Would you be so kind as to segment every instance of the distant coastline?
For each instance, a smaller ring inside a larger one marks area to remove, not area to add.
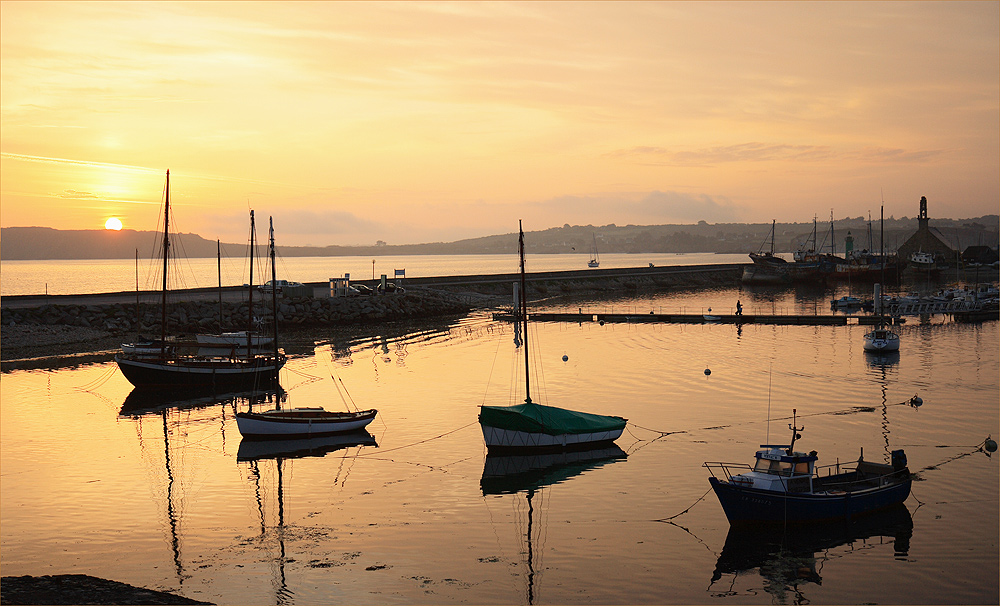
[[[770,233],[771,224],[710,224],[703,221],[687,225],[565,226],[530,232],[528,253],[586,253],[595,238],[601,253],[748,253],[761,249]],[[19,260],[132,259],[138,251],[141,258],[148,258],[161,234],[152,231],[122,230],[61,230],[44,227],[0,227],[0,260]],[[516,250],[517,234],[510,233],[456,241],[415,244],[380,244],[368,246],[276,246],[282,257],[502,254]],[[963,248],[970,245],[1000,246],[1000,214],[968,219],[931,219],[935,228]],[[776,252],[792,252],[812,238],[813,223],[777,223],[774,245]],[[834,221],[834,249],[842,251],[844,238],[850,231],[858,249],[868,246],[869,222],[865,217]],[[175,236],[187,258],[215,258],[218,242],[193,233],[180,233]],[[900,218],[885,221],[885,247],[891,251],[917,230],[917,219]],[[829,248],[830,224],[818,223],[817,236],[818,246]],[[230,251],[245,250],[246,244],[222,243],[223,248]],[[879,238],[876,224],[873,238]]]

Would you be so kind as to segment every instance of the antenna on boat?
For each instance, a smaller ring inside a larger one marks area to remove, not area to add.
[[[795,441],[797,438],[802,437],[797,432],[804,430],[804,426],[802,427],[796,427],[796,409],[793,409],[793,423],[788,425],[792,432],[792,437],[791,442],[788,448],[787,454],[791,457]]]

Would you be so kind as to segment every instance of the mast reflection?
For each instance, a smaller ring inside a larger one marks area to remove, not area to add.
[[[481,488],[484,495],[525,494],[527,506],[526,530],[522,537],[526,538],[526,598],[528,604],[534,604],[535,596],[536,565],[541,555],[535,551],[535,543],[541,535],[541,528],[535,528],[534,511],[534,496],[547,487],[562,483],[589,470],[595,469],[627,458],[627,454],[615,444],[604,448],[550,453],[535,453],[519,455],[486,455],[481,482]]]

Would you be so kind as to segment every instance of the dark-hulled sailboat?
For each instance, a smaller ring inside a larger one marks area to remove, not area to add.
[[[127,380],[138,388],[177,389],[193,389],[218,391],[258,389],[276,383],[278,372],[285,362],[285,356],[278,352],[275,337],[275,347],[272,353],[256,353],[249,343],[245,356],[186,355],[169,346],[167,320],[168,268],[170,252],[169,219],[170,189],[169,171],[167,171],[165,193],[163,242],[162,246],[163,266],[161,301],[161,339],[155,343],[160,347],[158,352],[129,352],[125,349],[114,358]],[[250,314],[251,320],[253,315],[252,294],[252,262],[254,250],[254,235],[253,212],[251,210],[251,275],[249,289]]]

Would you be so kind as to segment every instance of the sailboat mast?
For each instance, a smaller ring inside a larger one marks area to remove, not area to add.
[[[166,358],[166,353],[167,289],[168,284],[167,280],[169,249],[169,211],[170,191],[169,168],[166,173],[165,203],[164,222],[163,251],[163,266],[162,287],[161,310],[161,358]]]
[[[250,209],[250,242],[249,265],[248,311],[247,346],[247,354],[248,360],[252,355],[253,310],[253,262],[256,252],[255,226],[254,211]]]
[[[882,284],[881,288],[885,289],[885,266],[886,262],[884,242],[884,199],[880,210],[880,238],[881,252],[880,256],[881,264],[881,280]],[[879,315],[879,326],[883,328],[885,323],[884,316],[884,298],[880,290],[878,303]]]
[[[219,292],[218,290],[219,298],[219,332],[223,332],[223,303],[221,267],[221,240],[217,239],[217,264],[218,276]]]
[[[272,306],[273,320],[272,324],[273,332],[273,350],[275,365],[275,380],[277,380],[278,342],[277,315],[277,291],[276,287],[277,283],[276,277],[275,256],[274,231],[273,226],[273,217],[269,217],[269,242],[271,266],[272,292]]]
[[[771,239],[770,248],[770,253],[772,257],[774,253],[774,249],[775,229],[776,221],[774,218],[772,221]]]
[[[525,277],[525,250],[523,229],[519,219],[519,247],[520,269],[521,298],[519,311],[524,332],[523,339],[525,371],[525,384],[526,388],[525,397],[525,403],[531,404],[530,391],[530,369],[528,355],[529,348],[528,341],[526,280]]]

